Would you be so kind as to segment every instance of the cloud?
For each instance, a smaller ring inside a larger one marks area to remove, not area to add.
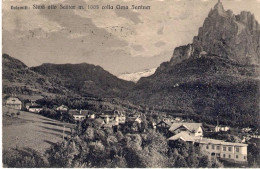
[[[62,29],[64,28],[56,22],[53,22],[40,15],[38,11],[30,11],[30,13],[26,11],[22,11],[16,12],[18,11],[13,11],[13,14],[8,14],[4,11],[6,11],[4,8],[3,13],[3,29],[11,32],[14,31],[24,31],[28,32],[29,30],[40,29],[48,33],[51,32],[56,32]]]
[[[156,42],[154,45],[157,47],[161,47],[165,45],[166,45],[166,43],[162,41],[158,41],[160,42]]]
[[[123,17],[130,20],[131,21],[135,24],[141,23],[142,22],[139,17],[140,14],[136,12],[134,12],[130,10],[115,10],[115,13],[118,15],[116,16]]]
[[[162,26],[157,32],[158,35],[162,35],[163,33],[164,26]]]
[[[137,51],[143,51],[145,49],[141,46],[143,45],[132,45],[132,48]]]

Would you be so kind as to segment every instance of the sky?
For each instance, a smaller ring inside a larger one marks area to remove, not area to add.
[[[128,72],[129,73],[157,67],[164,61],[169,61],[175,47],[191,43],[194,36],[198,35],[198,30],[202,25],[210,10],[217,2],[217,0],[3,0],[2,9],[3,7],[3,52],[22,61],[29,66],[37,66],[43,63],[55,63],[59,64],[68,63],[82,63],[82,62],[99,65],[111,73],[115,75]],[[236,15],[243,11],[249,11],[253,13],[258,21],[260,21],[260,0],[221,0],[226,10],[231,9]],[[32,9],[33,5],[81,5],[86,8],[84,10],[46,9]],[[116,5],[127,6],[137,5],[150,6],[150,10],[132,9],[125,10],[121,9],[115,9]],[[28,5],[31,9],[27,10],[10,10],[11,6],[23,6]],[[86,9],[87,5],[99,5],[99,9]],[[112,5],[114,9],[101,9],[102,6]]]

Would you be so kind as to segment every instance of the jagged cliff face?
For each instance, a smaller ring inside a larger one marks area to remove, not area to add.
[[[203,26],[199,30],[198,36],[194,36],[193,43],[186,46],[182,46],[175,49],[170,64],[171,66],[191,57],[199,57],[204,54],[216,55],[221,57],[230,59],[238,63],[243,64],[253,64],[255,65],[260,63],[260,28],[258,23],[255,19],[254,15],[249,12],[242,11],[239,15],[234,15],[231,10],[225,11],[223,6],[221,2],[218,2],[215,6],[210,12],[208,16],[205,20]]]

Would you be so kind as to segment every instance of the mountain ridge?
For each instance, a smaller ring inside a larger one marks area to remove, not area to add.
[[[2,54],[3,62],[3,93],[8,94],[16,93],[17,94],[26,94],[30,95],[35,94],[43,95],[45,96],[51,94],[80,95],[98,97],[102,96],[103,97],[120,97],[130,88],[134,85],[134,83],[125,81],[120,79],[106,71],[102,67],[87,63],[71,64],[59,64],[45,63],[39,66],[35,67],[27,67],[24,63],[19,60],[12,57],[6,54]]]
[[[3,94],[23,94],[27,95],[38,94],[42,95],[59,94],[71,93],[72,92],[62,86],[60,86],[55,83],[46,77],[39,74],[33,71],[22,62],[21,61],[6,54],[2,54],[2,70],[3,90]]]
[[[108,72],[103,69],[102,67],[91,64],[84,63],[74,64],[53,64],[47,63],[49,64],[43,64],[39,66],[30,68],[32,70],[41,74],[49,77],[61,84],[77,93],[82,95],[87,94],[85,95],[108,96],[121,96],[122,93],[132,87],[133,83],[129,82],[119,79],[115,76]]]

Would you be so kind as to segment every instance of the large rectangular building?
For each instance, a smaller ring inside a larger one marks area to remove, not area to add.
[[[207,153],[209,156],[214,157],[220,158],[227,161],[238,163],[247,163],[247,144],[238,143],[226,142],[219,140],[203,138],[204,139],[197,140],[200,146],[202,151]]]
[[[212,158],[218,158],[226,161],[245,164],[247,163],[247,144],[238,143],[226,142],[222,140],[211,139],[207,138],[193,136],[188,134],[184,132],[176,134],[168,139],[169,141],[182,140],[186,142],[190,142],[199,146],[200,146],[202,152]]]

